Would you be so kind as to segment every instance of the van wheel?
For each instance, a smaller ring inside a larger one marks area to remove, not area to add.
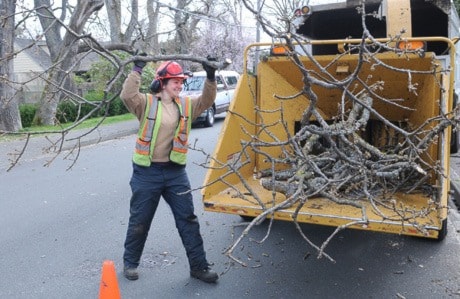
[[[207,127],[212,127],[214,123],[215,119],[214,115],[215,115],[214,109],[213,108],[209,108],[207,111],[207,114],[204,122],[204,126]]]

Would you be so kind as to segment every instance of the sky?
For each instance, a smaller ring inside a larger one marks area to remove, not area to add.
[[[325,4],[332,3],[344,2],[347,0],[306,0],[302,1],[311,5]],[[256,27],[254,17],[249,16],[248,18],[244,18],[249,22],[246,24],[242,25],[255,30]],[[33,7],[33,0],[22,0],[21,2],[25,4],[28,7]],[[158,0],[158,1],[166,3],[169,1],[167,0]],[[29,30],[31,28],[38,28],[38,26],[29,26]],[[99,15],[101,16],[100,17],[104,18],[104,13],[103,13]],[[108,35],[104,31],[103,36],[104,36]],[[70,3],[74,2],[76,0],[70,0]],[[266,1],[266,3],[271,1],[269,0],[264,0]],[[254,2],[253,3],[258,0],[252,0]],[[262,35],[262,40],[264,39]],[[36,23],[31,22],[34,24]]]

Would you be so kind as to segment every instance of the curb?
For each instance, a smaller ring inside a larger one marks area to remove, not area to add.
[[[120,124],[110,125],[104,125],[99,127],[95,130],[80,139],[80,145],[85,146],[127,136],[137,133],[139,124],[137,120],[130,121],[126,121]],[[72,143],[72,139],[77,138],[83,134],[84,134],[84,130],[80,130],[74,132],[66,137],[66,143],[62,150],[68,150],[74,146],[68,143]]]
[[[23,152],[20,161],[29,160],[51,154],[61,145],[58,141],[63,136],[60,134],[47,134],[46,138],[43,136],[34,136],[29,139],[26,150],[24,152],[25,138],[12,140],[8,141],[0,142],[0,172],[9,168],[11,162],[18,153]],[[102,125],[92,131],[90,128],[71,131],[65,136],[65,140],[60,150],[65,151],[73,149],[76,146],[86,146],[131,135],[137,133],[139,124],[138,119],[134,119],[113,124]]]

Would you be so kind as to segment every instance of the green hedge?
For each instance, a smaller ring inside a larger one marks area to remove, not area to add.
[[[23,104],[19,106],[20,114],[22,125],[23,128],[27,127],[31,127],[32,125],[35,114],[38,108],[38,104]]]
[[[62,101],[58,106],[56,116],[57,120],[61,123],[73,122],[79,120],[84,116],[90,113],[97,105],[98,103],[94,103],[96,105],[88,104],[89,103],[76,104],[70,101]],[[91,118],[105,116],[107,110],[107,116],[112,116],[124,114],[128,112],[120,98],[117,97],[116,99],[102,107],[96,112],[91,115]],[[100,102],[103,98],[103,94],[96,92],[89,92],[85,97],[86,100],[90,102]]]
[[[58,122],[62,124],[63,123],[74,122],[81,119],[84,116],[91,112],[96,106],[91,104],[85,103],[77,104],[68,100],[63,100],[58,106],[56,116]],[[90,118],[100,117],[105,115],[107,110],[107,116],[112,116],[125,114],[129,112],[119,97],[117,98],[93,114]],[[35,114],[38,108],[38,104],[21,104],[20,109],[21,119],[23,128],[32,126]],[[94,91],[88,93],[85,97],[86,101],[92,102],[101,101],[103,98],[103,93]]]

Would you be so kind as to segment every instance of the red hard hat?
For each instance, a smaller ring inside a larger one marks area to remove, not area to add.
[[[174,61],[165,61],[157,68],[156,75],[155,79],[159,79],[176,78],[184,79],[188,77],[184,74],[182,67],[176,62]]]

